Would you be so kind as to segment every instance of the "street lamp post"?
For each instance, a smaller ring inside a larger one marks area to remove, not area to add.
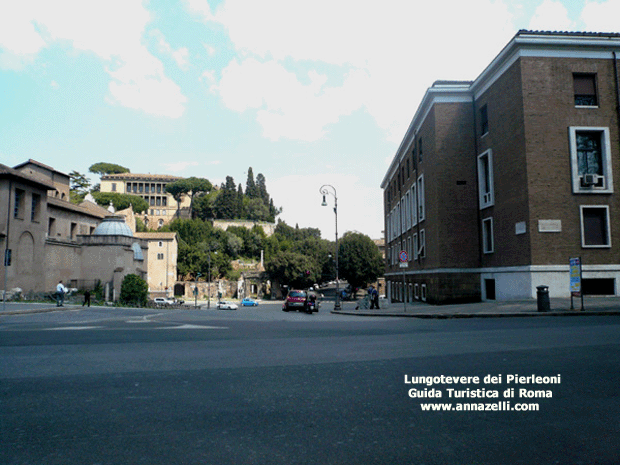
[[[210,293],[211,281],[211,253],[209,250],[208,261],[208,289],[207,287],[208,301],[207,308],[210,309],[210,297],[211,291]]]
[[[201,273],[199,271],[195,276],[195,285],[194,289],[195,301],[195,309],[197,306],[198,288],[197,284],[198,280],[198,279],[201,275]]]
[[[333,196],[335,202],[334,206],[335,220],[335,257],[336,279],[336,296],[334,310],[341,310],[340,294],[339,289],[339,275],[338,252],[338,232],[337,209],[337,194],[336,190],[333,186],[329,185],[324,185],[320,188],[320,192],[323,196],[322,206],[327,206],[326,196],[329,194]]]
[[[208,301],[207,308],[210,309],[210,305],[211,285],[211,249],[209,249],[208,260],[208,287],[207,291],[208,297]],[[213,253],[217,254],[217,251],[213,252]]]

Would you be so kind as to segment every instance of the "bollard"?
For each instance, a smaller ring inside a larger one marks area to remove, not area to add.
[[[550,311],[549,286],[542,285],[537,287],[537,303],[538,311],[541,312]]]

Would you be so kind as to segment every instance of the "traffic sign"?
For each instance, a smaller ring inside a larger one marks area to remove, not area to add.
[[[408,255],[406,251],[405,250],[401,250],[403,251],[400,251],[399,256],[400,262],[408,262]]]

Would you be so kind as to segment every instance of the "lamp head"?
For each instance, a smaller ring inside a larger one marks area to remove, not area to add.
[[[323,195],[323,200],[321,205],[323,206],[327,206],[326,197],[327,196]]]

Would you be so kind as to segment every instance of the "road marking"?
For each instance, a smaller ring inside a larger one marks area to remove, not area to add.
[[[47,328],[43,330],[45,330],[49,331],[68,330],[85,330],[101,328],[101,326],[75,326],[71,327],[65,327]]]
[[[155,328],[158,329],[162,329],[160,330],[167,329],[230,329],[227,327],[210,326],[196,325],[188,324],[184,324],[179,326],[174,326]]]
[[[164,315],[164,313],[155,313],[157,314],[153,314],[145,315],[139,318],[141,319],[134,319],[126,320],[126,323],[151,323],[150,318],[153,318],[162,315]]]

